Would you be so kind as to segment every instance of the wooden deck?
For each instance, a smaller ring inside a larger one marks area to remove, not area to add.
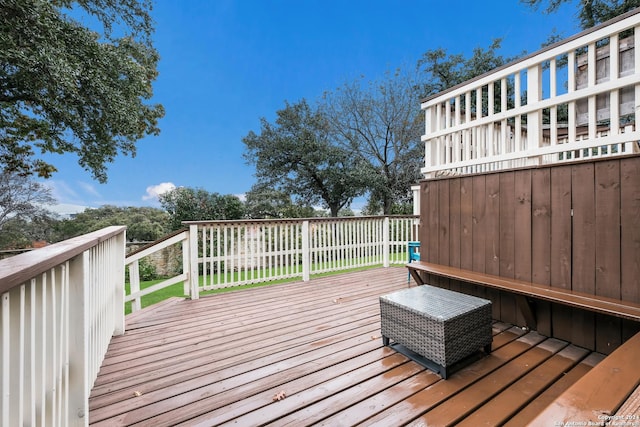
[[[552,339],[505,324],[495,322],[492,353],[472,363],[445,380],[391,349],[382,347],[378,296],[407,287],[407,274],[404,268],[380,268],[299,282],[231,292],[189,301],[173,299],[127,317],[127,334],[113,338],[90,398],[90,424],[95,425],[202,425],[368,425],[498,425],[523,426],[604,357],[557,339]]]

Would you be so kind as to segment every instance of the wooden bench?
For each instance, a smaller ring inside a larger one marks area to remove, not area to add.
[[[420,273],[425,273],[495,289],[515,294],[518,305],[528,326],[533,329],[537,329],[535,313],[530,303],[529,298],[544,300],[598,313],[636,321],[640,321],[640,304],[558,288],[542,285],[524,281],[496,276],[423,261],[413,261],[406,266],[418,285],[425,285]]]
[[[637,366],[640,355],[640,333],[638,333],[609,355],[559,396],[528,425],[533,426],[568,425],[573,422],[577,425],[607,425],[636,426],[640,425],[640,417],[635,408],[625,410],[625,403],[637,398],[640,393],[640,370]]]

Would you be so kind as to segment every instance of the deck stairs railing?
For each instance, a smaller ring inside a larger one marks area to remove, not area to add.
[[[640,52],[634,49],[640,42],[640,8],[604,24],[557,43],[522,59],[443,92],[423,101],[422,106],[426,116],[425,141],[425,166],[422,171],[426,178],[442,175],[479,173],[496,170],[639,152],[640,130],[636,127],[640,94]]]

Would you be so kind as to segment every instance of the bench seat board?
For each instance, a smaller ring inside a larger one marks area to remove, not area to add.
[[[526,297],[539,299],[557,303],[598,313],[636,321],[640,321],[640,304],[606,297],[593,295],[575,291],[538,284],[460,269],[448,266],[420,261],[406,265],[415,281],[420,285],[424,284],[419,272],[422,272],[504,291],[518,294]]]

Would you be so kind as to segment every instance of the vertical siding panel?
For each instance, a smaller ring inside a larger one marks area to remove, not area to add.
[[[573,218],[573,266],[572,289],[593,294],[595,293],[595,254],[596,250],[595,241],[595,208],[594,167],[593,162],[574,166],[572,172],[573,189],[572,194]]]
[[[640,303],[640,287],[637,282],[640,277],[640,157],[620,160],[621,176],[621,293],[622,300]],[[631,337],[640,330],[640,322],[624,321],[623,326],[623,341]]]
[[[619,161],[596,162],[595,171],[596,186],[595,191],[595,213],[596,221],[595,226],[596,248],[596,294],[613,298],[620,298],[620,199],[620,174]]]
[[[551,168],[551,286],[570,290],[571,283],[571,166],[562,166]],[[570,341],[572,336],[571,317],[571,310],[564,305],[552,304],[552,329],[555,337],[565,340]]]
[[[428,226],[429,230],[429,256],[428,261],[435,263],[439,261],[438,257],[439,249],[439,240],[438,225],[439,215],[438,196],[439,188],[438,181],[432,181],[429,186],[429,209],[428,218],[429,222]]]
[[[486,202],[485,223],[486,234],[485,247],[485,272],[489,274],[496,275],[500,275],[500,181],[499,174],[494,173],[486,175],[486,194],[485,198]],[[500,292],[488,288],[487,293],[488,297],[493,301],[493,314],[495,319],[500,319],[501,311],[501,307]]]
[[[472,236],[473,242],[472,246],[473,256],[472,263],[473,271],[485,273],[485,244],[486,228],[485,224],[486,210],[486,186],[485,175],[477,175],[472,178],[473,200],[472,199],[473,212],[473,221]],[[478,289],[478,295],[486,296],[486,288]]]
[[[532,171],[532,281],[539,284],[550,285],[550,262],[551,204],[551,192],[550,169],[546,168]]]
[[[509,171],[499,174],[499,250],[499,274],[501,277],[514,278],[515,248],[515,172]],[[501,317],[504,321],[515,324],[518,324],[516,300],[513,294],[501,292]]]
[[[421,183],[420,210],[420,222],[419,231],[420,249],[421,259],[426,260],[430,259],[429,252],[430,245],[429,244],[429,214],[430,210],[429,199],[430,183],[426,181]]]
[[[469,270],[473,270],[473,178],[469,177],[465,177],[461,179],[460,192],[460,200],[461,242],[461,254],[460,267]],[[473,294],[477,293],[476,289],[470,285],[465,285],[460,289]]]
[[[551,279],[551,168],[534,169],[531,174],[531,280],[542,285],[550,285]],[[551,336],[551,304],[540,300],[536,305],[536,313],[538,328],[538,332],[544,335]]]
[[[572,289],[578,291],[595,295],[595,236],[593,231],[595,226],[594,175],[594,167],[593,163],[576,164],[572,169],[572,198],[573,218]],[[595,349],[595,314],[580,310],[573,310],[572,316],[573,330],[572,342],[580,346],[591,349]]]
[[[514,278],[515,274],[514,268],[515,258],[515,172],[504,172],[499,174],[499,242],[499,275],[503,277]]]
[[[449,265],[460,268],[461,264],[461,184],[461,178],[455,178],[450,180],[449,187],[449,208],[450,212],[449,219]],[[450,285],[450,289],[458,291],[461,291],[460,283],[456,281],[451,281]]]
[[[460,268],[461,264],[461,183],[461,179],[457,178],[450,181],[449,190],[449,208],[450,212],[449,221],[449,265]]]
[[[428,230],[429,238],[428,242],[429,246],[427,261],[435,263],[439,261],[438,257],[439,251],[439,235],[438,231],[439,209],[439,203],[438,198],[439,188],[438,181],[431,181],[429,187],[428,197],[429,201],[428,210]],[[436,276],[430,275],[428,277],[429,281],[427,283],[438,285],[440,279]]]
[[[461,224],[461,258],[460,265],[462,269],[473,270],[473,178],[469,177],[461,178],[460,194]]]
[[[530,170],[515,171],[515,190],[514,226],[515,232],[514,237],[515,241],[514,248],[514,277],[519,280],[532,281],[532,195],[532,176]]]
[[[449,243],[450,227],[449,223],[450,219],[449,190],[450,179],[446,179],[438,181],[438,227],[439,249],[438,263],[444,265],[450,265],[450,245]],[[449,284],[450,280],[445,278],[440,278],[439,283],[441,287],[449,288]]]
[[[536,169],[532,171],[532,281],[539,284],[550,285],[550,232],[551,204],[550,206],[551,195],[550,168],[544,168],[542,169]],[[551,313],[550,304],[546,302],[538,302],[536,311],[538,331],[542,334],[550,336],[552,331],[551,326]]]
[[[514,217],[514,277],[519,280],[532,281],[532,235],[531,182],[531,170],[520,170],[515,172],[514,183],[515,198]],[[521,311],[517,309],[517,324],[522,325],[526,323]]]
[[[567,289],[571,289],[571,167],[567,166],[555,167],[551,170],[551,256],[551,286]]]
[[[500,275],[500,181],[500,174],[490,174],[486,176],[486,209],[485,222],[486,226],[485,257],[485,272],[489,274],[496,275]]]
[[[621,297],[620,276],[620,163],[616,160],[611,161],[595,162],[595,213],[596,221],[595,226],[596,248],[596,295],[617,298]],[[622,340],[620,320],[609,316],[596,316],[596,347],[597,351],[607,354],[620,345]]]

